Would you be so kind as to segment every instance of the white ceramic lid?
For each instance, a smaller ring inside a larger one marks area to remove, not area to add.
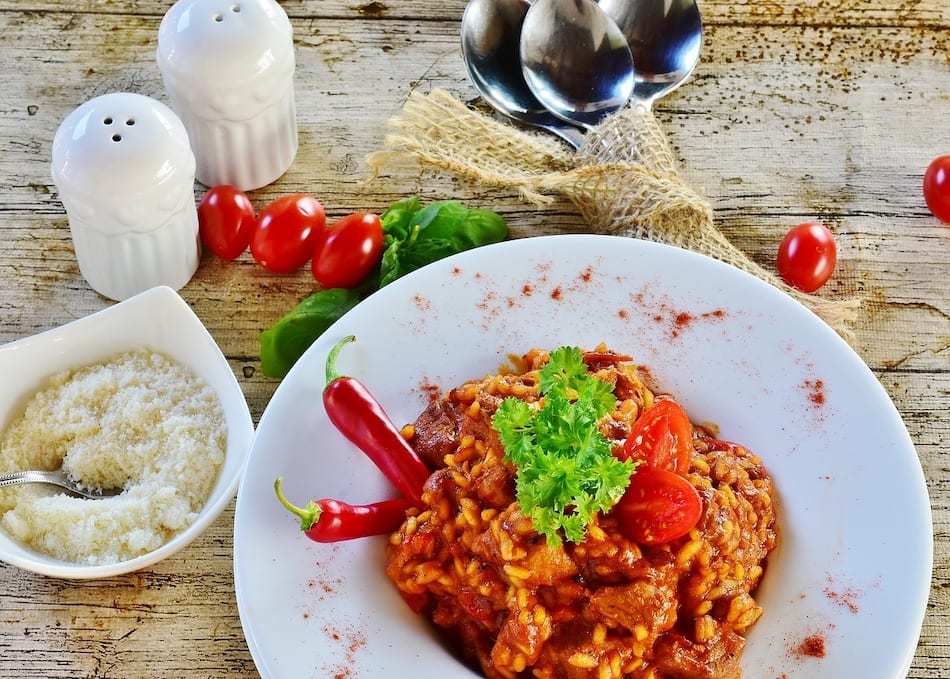
[[[79,106],[64,119],[54,137],[52,148],[52,175],[60,193],[76,196],[127,200],[129,196],[152,192],[171,182],[183,181],[192,184],[195,168],[195,160],[184,125],[171,108],[156,100],[141,94],[118,92],[96,97]]]
[[[164,72],[171,72],[176,79],[186,79],[200,86],[212,88],[220,84],[234,85],[260,77],[283,77],[292,72],[295,65],[292,38],[292,26],[284,10],[274,0],[179,0],[167,12],[160,25],[158,39],[158,60]]]

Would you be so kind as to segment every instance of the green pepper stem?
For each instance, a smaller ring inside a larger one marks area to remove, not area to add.
[[[326,384],[328,385],[335,380],[342,376],[338,371],[336,367],[337,358],[343,346],[356,340],[355,335],[348,335],[339,341],[330,351],[327,357],[326,366]]]
[[[322,509],[314,502],[310,501],[306,507],[299,507],[291,503],[284,494],[281,487],[282,482],[282,478],[278,477],[274,483],[274,488],[277,495],[278,499],[284,507],[301,519],[301,530],[306,531],[318,522],[322,513]]]

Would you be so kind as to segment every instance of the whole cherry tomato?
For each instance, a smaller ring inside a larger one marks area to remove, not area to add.
[[[930,163],[924,175],[923,190],[925,200],[932,214],[942,223],[950,224],[950,155],[944,155],[937,158]]]
[[[217,256],[226,260],[234,260],[247,248],[256,224],[256,215],[251,201],[243,191],[231,185],[219,185],[211,188],[204,194],[197,208],[200,238],[203,244]]]
[[[779,275],[789,285],[807,293],[814,292],[828,281],[833,273],[837,262],[837,252],[834,237],[828,228],[818,223],[802,223],[790,229],[781,242],[777,255],[777,267]]]
[[[692,437],[693,431],[692,425],[682,407],[671,399],[660,399],[641,414],[634,423],[619,455],[623,459],[639,460],[651,467],[658,469],[666,469],[682,475],[686,474],[690,465],[693,449]]]
[[[702,515],[702,501],[698,492],[685,477],[668,470],[641,465],[634,472],[627,490],[611,512],[616,516],[621,532],[627,537],[641,544],[660,544],[672,541],[688,533],[698,522]]]
[[[286,273],[296,270],[308,261],[312,255],[316,239],[326,227],[325,209],[318,200],[307,194],[295,193],[278,198],[265,207],[260,213],[250,243],[251,252],[255,260],[271,272]]]
[[[316,241],[311,268],[314,277],[323,288],[353,288],[365,280],[380,262],[383,250],[383,232],[380,217],[372,213],[355,213],[344,217],[320,234]]]

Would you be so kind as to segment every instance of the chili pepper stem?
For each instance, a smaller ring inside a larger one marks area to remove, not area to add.
[[[338,371],[336,367],[337,358],[343,346],[356,340],[356,335],[350,335],[341,339],[329,352],[326,363],[326,383],[329,384],[342,376]]]
[[[301,529],[305,532],[318,522],[322,513],[322,510],[315,502],[311,501],[304,507],[299,507],[291,503],[286,497],[282,490],[282,478],[278,477],[274,483],[274,488],[278,499],[284,507],[301,519]]]

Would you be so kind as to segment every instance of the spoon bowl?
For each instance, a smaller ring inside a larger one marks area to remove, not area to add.
[[[650,107],[654,101],[675,89],[691,74],[699,60],[703,33],[702,20],[696,0],[597,0],[597,4],[615,22],[626,39],[632,54],[635,73],[634,100]]]
[[[497,111],[519,122],[544,129],[557,135],[577,149],[583,141],[583,133],[579,128],[555,116],[540,103],[525,81],[520,62],[519,41],[524,19],[530,5],[526,0],[471,0],[463,13],[460,32],[462,55],[472,83],[483,99]]]
[[[525,15],[520,41],[521,62],[525,80],[537,99],[556,116],[589,129],[595,126],[607,115],[622,108],[629,100],[633,92],[635,79],[633,58],[625,37],[615,22],[592,0],[536,0]]]

